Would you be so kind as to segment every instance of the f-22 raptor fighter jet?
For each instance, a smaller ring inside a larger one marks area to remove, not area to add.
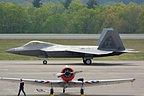
[[[31,56],[35,56],[45,58],[83,58],[83,63],[89,65],[92,63],[91,59],[95,58],[93,57],[98,57],[111,56],[118,55],[129,52],[134,52],[130,49],[125,49],[125,48],[118,33],[111,28],[105,28],[102,33],[98,42],[96,46],[77,46],[63,45],[51,43],[39,41],[31,41],[24,45],[20,47],[10,49],[5,52],[7,52],[15,54]],[[44,59],[43,64],[47,64],[47,61],[45,60]]]

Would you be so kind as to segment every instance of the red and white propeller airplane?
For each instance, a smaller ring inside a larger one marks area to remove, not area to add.
[[[0,80],[14,81],[18,81],[22,80],[26,82],[28,84],[36,84],[34,85],[38,84],[38,85],[40,84],[44,86],[48,86],[51,87],[50,92],[50,96],[55,96],[53,95],[54,93],[54,87],[62,87],[63,89],[63,93],[65,93],[65,89],[67,88],[76,87],[80,87],[80,93],[81,95],[79,96],[85,96],[84,91],[84,87],[91,86],[106,85],[115,84],[126,83],[130,82],[134,82],[136,80],[133,78],[117,79],[98,80],[85,80],[82,78],[77,79],[79,80],[74,80],[75,74],[78,73],[83,72],[81,71],[73,71],[75,70],[70,67],[66,65],[61,71],[60,73],[55,74],[56,77],[57,75],[57,77],[62,79],[58,80],[48,80],[34,79],[30,79],[14,78],[4,77],[0,77]],[[37,91],[39,91],[38,88]]]

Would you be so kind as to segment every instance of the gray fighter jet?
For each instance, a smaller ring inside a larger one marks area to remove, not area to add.
[[[31,41],[24,45],[20,47],[10,49],[5,52],[16,54],[22,55],[33,56],[45,58],[83,58],[83,63],[89,65],[92,63],[91,59],[95,58],[93,57],[98,57],[111,56],[118,55],[129,52],[133,52],[133,50],[131,49],[125,49],[125,48],[118,33],[111,28],[105,28],[102,33],[98,42],[96,46],[81,46],[63,45],[57,44],[45,42],[39,41]],[[45,60],[44,59],[43,64],[47,64],[47,60]]]

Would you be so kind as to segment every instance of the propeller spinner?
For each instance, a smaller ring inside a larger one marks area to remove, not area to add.
[[[76,73],[79,73],[83,71],[75,71],[70,67],[66,65],[62,70],[61,73],[58,73],[54,75],[57,76],[59,78],[60,77],[65,81],[67,82],[72,80],[75,76]]]

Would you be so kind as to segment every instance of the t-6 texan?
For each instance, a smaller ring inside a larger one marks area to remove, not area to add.
[[[100,80],[85,80],[82,78],[77,79],[79,80],[74,80],[75,74],[78,73],[83,72],[81,71],[74,71],[74,69],[66,65],[61,71],[61,72],[54,75],[58,77],[58,78],[62,78],[59,80],[51,80],[35,79],[30,79],[16,78],[4,77],[0,77],[0,80],[16,82],[16,81],[20,82],[20,80],[22,80],[26,82],[27,84],[38,85],[50,87],[50,96],[54,96],[54,87],[59,87],[63,88],[63,93],[65,93],[65,89],[68,88],[76,87],[80,87],[80,93],[81,95],[79,96],[85,96],[84,91],[84,87],[96,86],[105,85],[116,84],[125,83],[134,82],[135,79],[133,78],[118,79],[114,79]],[[45,90],[41,89],[35,89],[39,92],[46,92]]]
[[[125,48],[118,33],[116,32],[111,28],[105,28],[103,31],[97,44],[97,46],[81,46],[65,45],[55,44],[46,42],[38,41],[31,41],[24,45],[20,47],[10,49],[5,52],[7,52],[15,54],[31,56],[33,56],[45,58],[83,58],[84,65],[85,64],[90,65],[92,63],[91,59],[95,58],[93,57],[98,57],[111,56],[118,55],[129,52],[134,52],[130,49],[125,49]],[[47,64],[47,61],[45,60],[44,59],[43,64]]]

